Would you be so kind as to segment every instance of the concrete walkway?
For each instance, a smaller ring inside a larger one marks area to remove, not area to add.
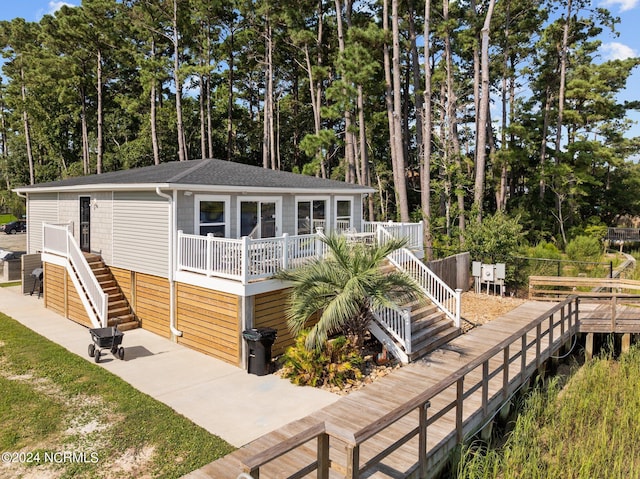
[[[125,332],[123,343],[125,350],[124,362],[116,359],[107,351],[100,361],[100,365],[123,379],[137,389],[164,403],[212,433],[239,447],[294,420],[304,417],[338,400],[339,396],[315,388],[299,387],[273,375],[259,377],[208,356],[189,349],[141,329]],[[32,330],[90,361],[87,350],[91,341],[88,329],[44,308],[43,299],[22,295],[18,287],[0,288],[0,311],[20,322]]]

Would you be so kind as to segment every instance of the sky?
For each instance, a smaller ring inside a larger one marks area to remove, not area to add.
[[[620,17],[621,21],[617,27],[618,37],[608,32],[601,37],[602,45],[599,52],[602,60],[617,59],[640,56],[640,33],[636,30],[640,24],[640,0],[594,0],[593,5],[609,9],[614,16]],[[53,13],[64,5],[79,5],[81,0],[0,0],[0,20],[9,20],[17,17],[21,17],[28,21],[39,21],[44,15]],[[640,99],[640,68],[636,68],[628,81],[626,90],[620,94],[619,100],[635,100]],[[640,111],[631,111],[628,116],[636,123],[628,133],[627,137],[640,136]]]

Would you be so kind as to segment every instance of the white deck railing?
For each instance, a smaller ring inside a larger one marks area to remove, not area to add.
[[[43,252],[65,257],[75,272],[75,276],[86,293],[86,298],[89,302],[92,309],[102,327],[107,327],[108,309],[108,295],[103,291],[101,287],[72,234],[69,230],[69,225],[57,225],[44,223],[43,226]]]
[[[244,285],[254,280],[272,277],[280,270],[298,266],[312,259],[324,257],[326,245],[320,240],[321,234],[291,235],[284,234],[280,237],[257,239],[246,237],[236,239],[186,234],[182,231],[178,231],[177,252],[177,270],[241,281]],[[384,237],[399,237],[403,234],[407,234],[411,244],[422,244],[422,223],[414,224],[388,223],[365,223],[365,231],[361,233],[371,237],[382,236],[381,230],[387,231]]]
[[[423,244],[424,233],[423,222],[421,221],[417,223],[375,222],[363,222],[363,232],[372,233],[376,235],[378,242],[382,243],[390,237],[398,239],[407,239],[407,249],[422,251],[424,248]]]
[[[392,252],[387,258],[400,269],[408,274],[418,283],[422,290],[429,299],[452,320],[457,328],[460,328],[461,308],[461,289],[453,290],[410,251],[405,248]]]
[[[385,332],[393,337],[397,342],[403,346],[404,352],[408,357],[412,351],[411,312],[409,308],[396,309],[388,308],[382,308],[373,311],[374,316]]]
[[[281,237],[258,239],[244,237],[240,239],[218,238],[212,235],[204,236],[188,234],[178,231],[178,242],[177,265],[178,271],[187,271],[241,281],[244,285],[253,280],[272,277],[280,270],[297,266],[313,258],[321,257],[324,253],[324,245],[316,234],[292,236],[286,234]]]

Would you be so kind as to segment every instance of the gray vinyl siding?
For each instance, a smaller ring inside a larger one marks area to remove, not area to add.
[[[100,254],[107,264],[111,264],[113,245],[112,239],[113,211],[112,200],[113,192],[88,192],[72,193],[59,193],[58,208],[59,222],[64,223],[69,223],[71,226],[71,230],[75,239],[79,244],[80,200],[81,197],[87,197],[91,198],[92,204],[90,215],[90,240],[91,252]]]
[[[169,239],[169,229],[170,207],[168,201],[152,192],[115,192],[113,202],[113,254],[112,265],[118,267],[134,271],[163,277],[167,277],[168,271],[170,250]]]
[[[29,197],[27,215],[28,253],[42,252],[42,233],[43,223],[59,223],[58,214],[58,193],[47,193],[37,194],[31,193]]]

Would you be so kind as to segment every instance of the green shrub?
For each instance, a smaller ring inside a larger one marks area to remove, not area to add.
[[[474,221],[470,222],[465,231],[465,247],[470,253],[472,260],[487,263],[492,263],[501,262],[507,263],[511,260],[511,256],[518,250],[524,240],[523,239],[522,227],[519,223],[519,218],[512,218],[499,212],[494,215],[485,217],[480,224]]]
[[[307,349],[305,343],[308,331],[304,331],[297,338],[294,346],[289,347],[282,358],[282,373],[283,377],[290,379],[292,383],[299,385],[319,386],[324,385],[331,385],[341,387],[363,376],[360,368],[363,364],[363,360],[359,353],[351,348],[350,344],[346,337],[342,336],[329,340],[322,349]]]
[[[566,253],[569,259],[575,261],[599,261],[602,254],[602,247],[599,240],[597,238],[588,236],[577,236],[566,245]]]

